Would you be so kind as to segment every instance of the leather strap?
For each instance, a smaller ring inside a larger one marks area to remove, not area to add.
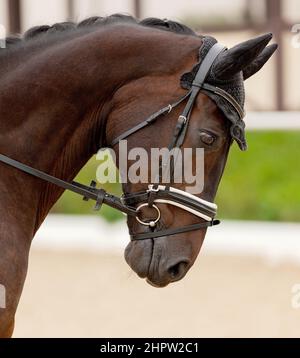
[[[147,118],[147,119],[126,131],[116,138],[111,142],[111,147],[112,147],[119,143],[120,141],[125,139],[131,135],[135,133],[141,129],[155,122],[158,118],[164,114],[167,114],[171,112],[173,108],[177,107],[180,103],[181,103],[189,96],[190,92],[186,94],[177,101],[172,104],[167,105],[169,106],[164,107],[151,115]]]
[[[212,221],[195,224],[190,225],[182,227],[173,228],[164,230],[161,230],[157,232],[151,232],[136,234],[131,234],[130,237],[132,241],[139,240],[152,239],[161,237],[166,236],[171,236],[177,234],[193,231],[213,226],[220,224],[220,220],[212,220]]]
[[[114,208],[127,214],[127,215],[136,216],[136,210],[124,205],[119,198],[113,195],[107,193],[102,189],[98,189],[94,186],[88,186],[78,183],[74,181],[72,183],[64,181],[60,179],[43,172],[39,170],[26,165],[1,154],[0,155],[0,161],[10,166],[20,170],[28,174],[48,182],[62,188],[73,192],[77,194],[82,196],[86,200],[90,199],[96,201],[95,209],[97,210],[101,208],[102,203],[106,204]]]
[[[197,87],[202,88],[204,82],[207,77],[212,66],[215,60],[219,55],[220,53],[226,49],[226,47],[218,43],[215,43],[208,52],[204,59],[202,60],[201,64],[192,84],[192,86]]]
[[[216,42],[209,51],[206,56],[201,63],[197,73],[192,84],[191,92],[182,114],[179,116],[176,128],[175,129],[172,140],[168,148],[170,150],[176,147],[179,148],[183,145],[186,135],[187,131],[192,110],[196,99],[199,93],[203,86],[204,82],[207,77],[212,66],[214,62],[218,56],[226,47]],[[173,175],[174,173],[174,168],[176,164],[177,158],[175,158],[170,164],[170,174]],[[180,128],[180,130],[177,129]]]

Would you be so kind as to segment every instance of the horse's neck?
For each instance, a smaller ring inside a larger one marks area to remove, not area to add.
[[[3,104],[0,108],[0,124],[1,152],[25,163],[66,180],[71,180],[96,150],[106,116],[110,109],[110,100],[114,91],[123,84],[145,75],[153,69],[163,71],[163,61],[157,61],[158,53],[163,54],[156,40],[149,36],[144,30],[137,34],[135,29],[120,26],[111,31],[103,30],[73,38],[49,47],[31,57],[20,66],[16,66],[10,75],[6,75],[0,85],[0,100]],[[41,222],[62,192],[60,189],[40,182],[21,173],[17,173],[23,188],[25,182],[29,204],[39,212],[35,227],[39,226]],[[155,33],[155,37],[160,37],[163,47],[167,35]],[[15,169],[5,168],[11,172]],[[139,61],[142,55],[143,61]]]

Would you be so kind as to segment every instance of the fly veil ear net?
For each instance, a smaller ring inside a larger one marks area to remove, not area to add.
[[[236,110],[234,110],[229,102],[221,96],[211,91],[204,89],[200,90],[214,101],[218,107],[223,113],[227,119],[231,122],[230,132],[232,137],[237,143],[241,150],[247,150],[247,145],[245,135],[245,123],[239,116]],[[242,72],[235,75],[229,80],[222,80],[217,78],[214,74],[214,66],[213,64],[205,82],[217,87],[231,95],[242,108],[243,108],[245,100],[245,95]],[[202,38],[202,45],[199,51],[199,62],[194,67],[191,72],[185,73],[181,78],[181,86],[185,89],[190,89],[192,85],[193,81],[202,61],[205,57],[212,46],[218,42],[212,37],[206,36]]]

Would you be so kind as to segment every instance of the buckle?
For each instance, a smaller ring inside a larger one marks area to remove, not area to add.
[[[123,205],[126,205],[124,194],[122,196],[121,194],[120,201]]]
[[[181,115],[178,117],[178,120],[180,120],[184,123],[182,124],[186,124],[187,120],[187,118],[185,116]]]
[[[147,191],[148,193],[153,192],[159,192],[160,190],[160,188],[159,187],[155,188],[156,185],[151,184],[149,185],[148,186],[148,190]]]
[[[104,202],[105,194],[106,196],[106,191],[102,189],[97,189],[97,197],[96,204],[94,208],[95,211],[99,211],[101,208]]]

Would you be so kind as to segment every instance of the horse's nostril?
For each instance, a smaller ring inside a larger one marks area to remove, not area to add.
[[[176,264],[171,266],[168,268],[168,272],[172,280],[178,280],[182,278],[186,272],[186,267],[187,269],[188,263],[185,261],[181,261]]]

